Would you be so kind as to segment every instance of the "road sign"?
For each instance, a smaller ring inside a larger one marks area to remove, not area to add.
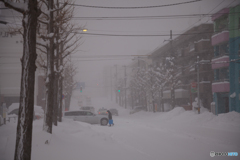
[[[197,88],[197,83],[196,82],[192,82],[191,84],[191,88]]]
[[[196,82],[192,82],[191,85],[191,91],[192,93],[196,93],[197,91],[197,83]]]

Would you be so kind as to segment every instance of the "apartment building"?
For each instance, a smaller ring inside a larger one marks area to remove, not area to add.
[[[197,82],[197,65],[196,67],[197,58],[198,56],[200,62],[199,69],[200,81],[199,85],[200,89],[200,99],[204,107],[208,108],[210,110],[212,100],[211,85],[213,78],[213,72],[211,69],[210,59],[211,61],[213,54],[213,48],[211,45],[211,38],[213,31],[213,24],[201,24],[201,25],[193,27],[174,39],[175,40],[171,40],[166,44],[158,48],[152,52],[151,57],[153,62],[153,66],[158,67],[165,63],[166,57],[170,56],[174,57],[175,69],[174,73],[178,82],[179,82],[175,87],[175,97],[176,105],[185,107],[187,109],[192,109],[191,105],[194,100],[197,96],[197,92],[191,89],[191,84]],[[163,97],[164,103],[171,103],[171,95],[170,86],[166,86],[163,93]]]
[[[213,106],[215,110],[215,114],[225,113],[231,111],[235,111],[240,112],[239,89],[240,91],[239,80],[239,75],[240,67],[239,63],[240,47],[240,5],[229,8],[225,8],[219,11],[212,16],[212,20],[214,23],[214,34],[211,39],[212,43],[212,46],[214,46],[214,57],[212,60],[212,68],[214,72],[214,83],[212,83],[212,89],[214,101]]]
[[[12,103],[19,103],[20,94],[21,76],[21,63],[20,59],[22,58],[23,52],[23,42],[22,35],[18,34],[9,34],[9,25],[13,24],[16,25],[16,24],[21,26],[21,22],[8,15],[19,16],[19,13],[7,9],[0,11],[0,20],[8,24],[0,23],[0,80],[0,107],[4,102],[8,108]],[[42,72],[38,67],[35,73],[35,93],[34,100],[35,104],[44,107],[45,86]],[[6,8],[3,4],[0,4],[0,7]]]

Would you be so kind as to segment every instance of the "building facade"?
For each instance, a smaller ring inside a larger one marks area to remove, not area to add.
[[[0,23],[0,107],[4,102],[8,108],[12,103],[19,103],[20,94],[21,76],[21,70],[22,68],[20,59],[22,58],[23,52],[23,42],[22,35],[18,34],[9,34],[9,24],[17,24],[21,26],[21,21],[17,21],[17,20],[13,18],[15,16],[21,16],[17,12],[5,9],[7,10],[0,10],[0,21],[7,23]],[[35,76],[35,91],[34,102],[35,104],[44,107],[45,87],[44,80],[39,68],[36,69]],[[0,2],[0,7],[5,8],[5,6]],[[10,15],[14,16],[13,17],[9,16]]]
[[[231,111],[235,111],[240,112],[239,89],[239,75],[240,67],[239,63],[240,47],[239,49],[240,41],[240,15],[239,11],[240,9],[240,5],[229,8],[225,8],[216,13],[212,16],[212,20],[214,23],[214,34],[212,37],[212,44],[214,47],[214,57],[212,60],[212,68],[214,71],[214,83],[212,83],[212,89],[214,102],[212,107],[215,107],[215,114],[225,113]]]
[[[199,85],[200,89],[200,99],[204,107],[210,109],[211,104],[212,100],[211,85],[213,78],[213,72],[211,69],[210,59],[211,61],[213,54],[213,48],[211,45],[211,38],[213,31],[213,24],[201,24],[190,29],[181,35],[172,40],[163,46],[153,51],[151,56],[153,61],[153,65],[156,67],[160,66],[165,63],[166,57],[170,56],[174,57],[175,69],[174,73],[176,77],[176,79],[179,83],[175,87],[175,104],[183,107],[186,109],[192,109],[191,105],[197,96],[197,92],[192,92],[191,88],[191,84],[197,82],[197,68],[196,64],[198,56],[200,61],[199,69],[200,81]],[[171,103],[171,96],[170,85],[164,88],[163,97],[164,103]]]

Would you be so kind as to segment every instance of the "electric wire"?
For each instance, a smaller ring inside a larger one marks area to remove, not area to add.
[[[190,29],[191,28],[203,19],[204,18],[200,18],[200,20],[199,20],[192,25],[191,25],[184,30],[183,32],[184,32]],[[219,6],[226,0],[222,0],[219,4],[209,11],[207,14],[209,14]],[[207,20],[207,22],[208,22],[208,21]]]
[[[90,35],[99,36],[109,36],[114,37],[112,36],[117,37],[154,37],[165,36],[169,36],[169,34],[150,34],[152,35],[148,34],[149,35],[145,34],[146,35],[142,34],[138,34],[140,35],[134,34],[106,34],[102,33],[104,34],[98,33],[87,33],[71,32],[75,34],[87,35],[92,36]],[[177,36],[184,35],[182,36],[187,35],[185,36],[190,35],[197,35],[201,34],[214,33],[212,32],[196,32],[194,33],[187,33],[179,34],[181,33],[177,34],[172,34],[172,36]],[[236,29],[228,29],[228,31],[238,30],[238,28]]]
[[[106,9],[144,9],[153,8],[166,7],[179,5],[183,4],[187,4],[201,1],[203,0],[195,0],[193,1],[189,1],[177,3],[170,4],[160,5],[150,6],[146,6],[130,7],[115,7],[99,6],[84,5],[76,4],[66,4],[69,5],[81,7],[93,8]]]

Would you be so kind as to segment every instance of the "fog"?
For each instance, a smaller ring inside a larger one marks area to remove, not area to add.
[[[96,91],[96,87],[101,89],[104,79],[104,67],[106,73],[106,68],[113,68],[115,64],[122,69],[118,74],[123,71],[122,66],[131,64],[134,57],[130,55],[145,55],[149,54],[158,47],[164,44],[164,40],[169,40],[170,36],[170,30],[172,30],[173,34],[180,34],[196,25],[203,23],[212,23],[210,15],[206,17],[200,16],[181,18],[174,16],[172,18],[144,19],[145,18],[125,20],[124,18],[119,20],[113,19],[85,19],[75,18],[73,22],[88,29],[87,34],[100,34],[123,35],[166,35],[164,36],[116,36],[94,35],[83,35],[81,40],[82,44],[78,49],[77,53],[72,55],[73,61],[78,68],[78,72],[74,80],[86,83],[86,91],[92,87],[94,92]],[[96,8],[75,6],[74,17],[123,17],[146,16],[184,15],[199,14],[208,14],[215,13],[225,7],[234,6],[240,2],[237,0],[205,0],[192,3],[176,5],[174,6],[151,8],[125,9],[116,9]],[[76,4],[92,6],[117,7],[131,7],[154,6],[186,2],[186,0],[140,0],[136,1],[132,0],[111,1],[107,0],[94,1],[84,0],[77,0]],[[129,55],[129,56],[118,57],[119,55]],[[89,58],[80,58],[84,56],[91,57]],[[103,57],[105,58],[97,58],[97,56]],[[114,76],[113,71],[112,72],[112,76]],[[173,36],[174,39],[177,36]]]
[[[157,6],[188,2],[185,0],[140,0],[136,1],[132,0],[111,1],[107,0],[92,1],[86,0],[77,0],[75,3],[74,17],[71,22],[89,31],[82,33],[80,42],[81,44],[77,49],[75,53],[70,55],[74,65],[77,69],[77,73],[75,77],[75,82],[85,82],[86,87],[84,93],[89,93],[99,95],[105,90],[108,90],[104,84],[107,79],[110,87],[110,80],[112,77],[112,86],[115,86],[116,64],[118,69],[118,76],[123,78],[124,73],[123,64],[128,66],[133,63],[133,59],[139,55],[145,55],[150,54],[157,48],[167,43],[170,38],[170,30],[172,30],[173,38],[176,38],[176,34],[181,34],[193,27],[202,23],[212,23],[211,16],[189,16],[194,14],[213,14],[225,7],[233,6],[239,4],[240,0],[205,0],[182,4],[160,7],[150,7],[153,6]],[[4,13],[0,20],[6,21],[12,26],[16,25],[21,27],[21,17],[12,10],[0,10],[0,12]],[[97,8],[93,6],[113,7],[146,7],[144,8],[120,9],[101,8]],[[127,67],[127,76],[129,76],[132,67]],[[8,65],[19,65],[14,58],[14,62]],[[8,51],[8,49],[5,45],[1,45],[4,49]],[[4,25],[6,32],[6,25],[0,24],[2,29]],[[93,7],[83,7],[78,5],[92,6]],[[0,8],[5,6],[0,2]],[[179,15],[189,15],[180,18]],[[154,18],[154,16],[166,16],[162,17]],[[110,18],[108,17],[123,17],[121,18]],[[112,74],[109,74],[112,68]],[[3,65],[0,66],[3,70]],[[136,17],[130,19],[129,17]],[[11,42],[4,42],[7,44]],[[17,58],[22,54],[21,52]],[[20,75],[20,67],[19,70]]]

